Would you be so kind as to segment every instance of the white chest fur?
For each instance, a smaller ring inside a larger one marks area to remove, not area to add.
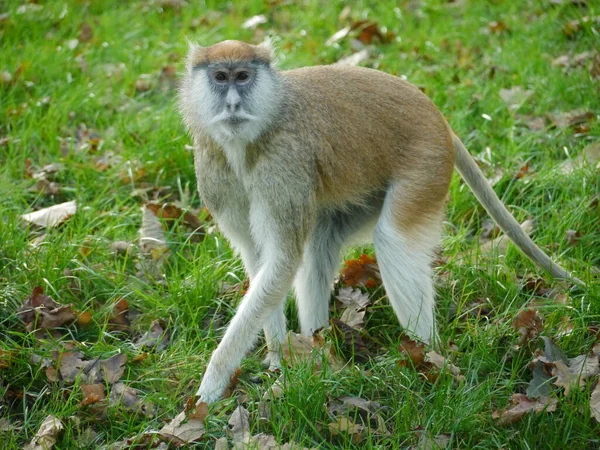
[[[223,150],[230,167],[239,179],[243,180],[246,170],[246,147],[247,145],[245,141],[237,140],[229,140],[222,143]]]

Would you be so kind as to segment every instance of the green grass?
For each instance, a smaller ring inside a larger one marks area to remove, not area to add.
[[[219,283],[243,277],[243,269],[223,238],[213,231],[203,243],[192,243],[176,228],[166,233],[172,253],[163,284],[148,284],[136,277],[135,260],[111,255],[109,244],[117,240],[135,241],[141,221],[140,197],[132,194],[143,188],[153,195],[199,209],[189,142],[175,107],[175,90],[159,80],[160,71],[169,64],[182,72],[187,37],[206,45],[225,39],[259,41],[266,32],[277,35],[282,69],[331,63],[352,53],[349,38],[327,48],[325,41],[346,23],[338,18],[347,2],[309,0],[298,2],[187,2],[180,10],[160,1],[44,2],[40,10],[18,14],[19,2],[3,0],[0,9],[9,16],[0,22],[0,70],[13,74],[12,81],[0,84],[0,273],[0,350],[12,354],[7,368],[0,368],[0,415],[21,428],[2,433],[3,449],[19,448],[29,442],[48,413],[63,419],[66,428],[54,448],[69,449],[82,445],[81,430],[89,425],[98,435],[88,448],[96,448],[160,426],[178,413],[196,389],[200,375],[234,311],[235,303],[219,297]],[[600,290],[591,268],[600,265],[600,208],[589,203],[600,191],[599,169],[583,168],[565,177],[556,167],[600,138],[600,89],[585,65],[566,72],[550,63],[558,56],[599,49],[598,29],[588,25],[570,38],[563,33],[564,24],[585,15],[600,15],[600,4],[589,0],[587,8],[541,2],[462,1],[356,2],[351,4],[352,19],[370,19],[396,35],[390,43],[377,43],[366,65],[408,78],[431,97],[490,177],[497,167],[504,172],[495,189],[520,221],[532,216],[536,221],[535,242],[589,284],[588,288],[574,292],[566,305],[550,305],[541,310],[546,320],[543,334],[555,338],[570,358],[589,351],[595,338],[586,328],[600,324]],[[537,343],[515,351],[516,333],[510,326],[517,311],[536,297],[521,290],[517,276],[542,273],[513,247],[506,257],[463,265],[455,256],[477,246],[474,238],[487,215],[456,175],[452,184],[443,249],[448,277],[438,288],[439,324],[443,341],[453,340],[459,351],[451,357],[467,378],[463,384],[444,376],[431,384],[413,369],[397,367],[401,330],[387,302],[378,302],[367,314],[366,331],[383,347],[375,360],[340,371],[312,372],[309,366],[292,367],[284,401],[272,402],[270,422],[253,421],[253,430],[274,434],[281,443],[293,439],[309,448],[406,448],[417,443],[417,429],[451,435],[451,448],[595,448],[600,446],[597,424],[589,412],[590,382],[582,392],[560,397],[557,412],[528,415],[515,425],[497,426],[491,412],[507,405],[512,392],[523,392],[532,375],[526,366]],[[144,332],[153,319],[165,319],[172,336],[170,347],[136,364],[130,362],[122,379],[158,407],[153,419],[111,407],[105,420],[81,414],[79,386],[48,382],[44,368],[30,361],[33,354],[49,358],[53,346],[26,333],[15,312],[38,284],[60,303],[93,312],[89,327],[67,326],[62,340],[76,340],[88,357],[107,357],[120,350],[132,357],[138,354],[130,338],[111,333],[106,321],[114,302],[123,296],[140,314],[132,324],[135,333]],[[382,403],[389,437],[368,436],[360,444],[327,435],[327,398],[351,394]],[[24,227],[19,215],[68,200],[78,200],[79,212],[61,227],[48,231],[44,243],[34,248],[29,242],[40,232]],[[584,133],[550,127],[534,133],[519,119],[519,115],[541,116],[581,108],[595,113]],[[30,188],[36,183],[25,175],[28,160],[35,168],[60,161],[65,166],[56,177],[62,188],[58,195],[43,195]],[[237,400],[235,396],[216,407],[208,421],[208,437],[196,447],[204,448],[220,436]],[[262,347],[244,361],[240,388],[257,399],[265,388],[248,380],[259,372]],[[497,93],[517,85],[534,92],[517,112],[510,110]],[[489,319],[478,320],[465,314],[475,300],[487,298],[493,308]],[[77,148],[76,133],[83,125],[101,138],[100,146]],[[94,160],[109,151],[121,156],[123,163],[99,171]],[[68,48],[85,21],[93,28],[93,39]],[[269,21],[255,30],[240,27],[244,20],[256,14],[265,14]],[[572,334],[556,338],[563,316],[574,324]],[[142,74],[148,74],[152,89],[137,93],[135,84]],[[564,238],[569,228],[581,232],[581,241],[573,247]],[[495,34],[487,32],[491,20],[505,23],[509,30]],[[527,161],[530,173],[520,180],[513,177]],[[74,275],[80,281],[80,290],[69,289]],[[290,327],[298,326],[290,304]],[[93,250],[85,257],[80,250],[84,243]],[[128,169],[136,175],[133,181],[126,178]],[[247,405],[255,418],[256,404]],[[81,423],[68,418],[79,414]]]

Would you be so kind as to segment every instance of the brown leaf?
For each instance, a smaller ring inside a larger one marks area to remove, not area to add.
[[[590,402],[590,407],[592,415],[596,420],[598,422],[600,422],[600,390],[597,383],[593,389],[591,393]]]
[[[43,294],[43,289],[38,286],[33,289],[32,294],[23,305],[19,308],[18,315],[25,324],[28,331],[32,331],[35,329],[55,329],[71,322],[75,320],[76,314],[72,309],[72,305],[58,305],[50,296]]]
[[[496,420],[499,425],[504,425],[517,422],[526,414],[530,412],[539,413],[543,411],[551,412],[555,411],[558,401],[554,398],[547,397],[535,400],[530,398],[523,394],[517,393],[512,395],[510,402],[513,405],[506,409],[493,412],[492,418]]]
[[[565,239],[570,246],[574,246],[578,244],[580,242],[581,238],[581,234],[579,231],[573,230],[568,230],[565,234]]]
[[[229,419],[227,433],[236,443],[248,443],[251,436],[249,420],[249,411],[242,406],[238,406],[234,411]]]
[[[399,346],[399,351],[406,355],[407,359],[399,360],[398,365],[405,367],[409,366],[408,361],[411,361],[413,366],[417,369],[425,360],[425,344],[416,341],[409,338],[408,336],[404,335]]]
[[[370,45],[377,41],[381,43],[388,43],[392,41],[395,35],[390,31],[382,31],[375,22],[367,20],[361,20],[352,24],[351,29],[353,32],[357,33],[356,39],[366,45]]]
[[[331,324],[331,329],[333,334],[337,339],[342,340],[343,344],[342,349],[346,358],[349,359],[353,358],[359,362],[367,362],[371,356],[371,353],[363,341],[358,330],[355,329],[338,319],[333,318],[330,320]]]
[[[381,404],[375,401],[366,400],[358,397],[342,396],[328,402],[327,407],[328,412],[332,418],[344,417],[349,419],[362,426],[375,431],[379,434],[386,434],[384,419],[377,414],[382,408]]]
[[[593,59],[589,69],[592,79],[596,80],[600,79],[600,52],[596,53]]]
[[[113,311],[108,321],[109,329],[116,331],[121,331],[125,332],[129,331],[130,322],[129,317],[129,306],[127,300],[124,298],[119,298],[113,307]]]
[[[551,374],[557,378],[552,382],[556,385],[565,389],[565,395],[569,395],[570,389],[574,386],[584,387],[585,380],[600,373],[600,367],[597,355],[585,355],[585,354],[569,360],[568,367],[563,361],[555,361]]]
[[[344,288],[340,288],[338,294],[334,297],[345,307],[350,307],[355,306],[359,308],[364,308],[370,305],[371,301],[370,297],[359,289],[355,289],[351,287],[346,287]]]
[[[93,30],[89,23],[85,22],[81,25],[80,32],[78,38],[79,41],[84,42],[88,42],[92,40],[93,36]]]
[[[441,434],[434,436],[426,430],[424,432],[420,433],[419,440],[416,446],[411,448],[414,450],[442,450],[448,448],[451,440],[451,436],[447,434]]]
[[[169,223],[174,223],[175,221],[182,220],[182,223],[195,232],[204,237],[205,232],[203,223],[199,218],[189,211],[184,211],[173,203],[158,204],[156,203],[147,203],[146,208],[150,209],[157,217],[165,220]]]
[[[49,415],[42,423],[31,442],[24,447],[24,450],[49,450],[55,445],[58,435],[64,428],[63,423],[57,418],[55,416]]]
[[[134,86],[137,93],[143,93],[149,91],[152,87],[152,85],[148,77],[148,75],[144,74],[143,73],[136,81]]]
[[[587,166],[599,168],[600,166],[600,143],[597,142],[587,145],[577,157],[566,160],[561,163],[559,167],[560,173],[567,175]]]
[[[353,444],[357,444],[361,443],[364,439],[364,427],[360,425],[354,423],[349,419],[345,417],[339,417],[335,422],[329,423],[328,427],[329,431],[332,436],[336,436],[341,434],[349,436]]]
[[[59,204],[30,213],[22,215],[22,219],[28,222],[43,228],[52,228],[57,226],[64,222],[69,218],[76,213],[76,201],[71,201]]]
[[[552,123],[558,128],[562,130],[589,122],[595,118],[595,116],[593,112],[583,109],[577,109],[566,112],[547,114]]]
[[[79,313],[77,314],[76,321],[78,326],[81,327],[85,327],[89,325],[92,321],[93,316],[92,315],[91,311],[84,311],[86,312]]]
[[[543,328],[543,319],[534,308],[529,308],[520,311],[512,322],[512,326],[519,334],[518,346],[523,345],[532,339],[536,337]]]
[[[596,27],[600,27],[600,15],[596,16],[585,16],[579,19],[574,20],[570,21],[563,27],[563,31],[567,37],[572,38],[578,33],[586,26]]]
[[[142,349],[153,350],[157,352],[160,352],[165,350],[169,344],[170,338],[170,334],[166,327],[165,321],[161,320],[153,320],[150,330],[136,340],[134,344],[137,348]]]
[[[505,255],[508,247],[510,240],[506,235],[502,234],[496,238],[485,243],[479,247],[480,254],[496,254],[500,256]],[[534,224],[532,220],[527,220],[520,224],[522,230],[528,234],[532,233],[534,228]]]
[[[173,420],[158,431],[160,438],[164,441],[180,447],[186,444],[200,440],[206,431],[203,420],[195,419],[186,417],[185,412],[180,412]]]
[[[344,263],[344,267],[341,272],[345,284],[353,287],[361,284],[368,288],[372,288],[381,284],[381,278],[378,266],[376,260],[365,254],[361,254],[358,259],[349,260]]]
[[[509,106],[509,109],[514,110],[518,109],[521,105],[525,103],[529,97],[533,94],[533,90],[526,90],[519,86],[516,86],[509,89],[502,89],[499,91],[499,95],[504,102]]]
[[[371,55],[369,49],[362,49],[362,50],[342,58],[335,62],[333,65],[338,66],[358,66],[363,62],[368,60]]]
[[[142,401],[138,396],[139,391],[120,382],[112,386],[110,394],[110,402],[111,406],[123,405],[127,410],[144,415],[148,417],[152,417],[155,410],[154,405]]]
[[[291,365],[306,362],[314,362],[317,370],[320,370],[325,358],[329,366],[336,370],[343,367],[343,363],[332,353],[329,343],[324,349],[324,341],[322,336],[316,334],[312,336],[304,336],[288,330],[288,333],[282,345],[282,359]]]
[[[80,388],[83,394],[84,398],[80,403],[80,406],[86,406],[94,404],[100,402],[106,398],[105,389],[105,384],[81,384]]]
[[[507,24],[503,21],[492,21],[488,23],[488,28],[489,32],[495,34],[499,34],[504,33],[510,30]]]
[[[449,370],[454,378],[458,381],[464,381],[465,377],[460,373],[460,368],[456,366],[448,361],[441,355],[434,351],[431,351],[426,354],[427,361],[441,371],[445,370]]]

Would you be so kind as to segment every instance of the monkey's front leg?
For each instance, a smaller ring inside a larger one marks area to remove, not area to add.
[[[272,239],[263,261],[257,274],[251,282],[251,286],[243,299],[222,340],[212,356],[197,393],[200,402],[212,403],[220,398],[230,381],[231,377],[245,355],[253,346],[262,327],[284,299],[291,286],[301,255],[281,250],[287,246],[278,239]]]

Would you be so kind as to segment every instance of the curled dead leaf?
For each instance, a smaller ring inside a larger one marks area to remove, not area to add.
[[[70,201],[49,207],[30,213],[22,215],[22,219],[29,223],[31,223],[43,228],[52,228],[60,225],[76,213],[77,207],[75,201]]]
[[[62,326],[72,322],[76,319],[76,314],[72,309],[72,305],[59,305],[49,296],[44,294],[42,287],[38,286],[33,289],[32,294],[19,309],[17,313],[19,317],[25,324],[27,330],[31,332],[35,329],[42,330],[42,329],[51,330]]]
[[[519,336],[518,345],[521,346],[537,336],[543,328],[543,319],[534,308],[529,308],[520,311],[512,322],[512,327],[519,332]]]
[[[344,263],[344,267],[341,272],[345,284],[352,287],[359,285],[363,285],[368,288],[372,288],[381,284],[381,275],[376,260],[368,255],[363,254],[357,259],[349,260]]]
[[[549,397],[546,397],[538,399],[530,399],[527,395],[516,393],[512,395],[510,400],[511,406],[508,408],[503,410],[493,411],[492,418],[496,420],[499,425],[505,425],[517,422],[526,414],[532,412],[539,413],[543,411],[551,412],[555,411],[558,403],[557,399]]]
[[[48,415],[42,423],[31,442],[24,446],[24,450],[50,450],[55,444],[59,433],[64,429],[64,425],[59,419],[52,415]]]

